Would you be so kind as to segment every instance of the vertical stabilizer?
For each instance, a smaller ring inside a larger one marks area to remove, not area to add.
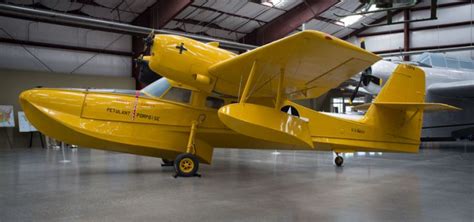
[[[400,64],[395,70],[370,107],[367,112],[365,118],[366,123],[375,126],[390,136],[389,142],[394,142],[411,143],[414,145],[404,151],[415,152],[418,150],[418,146],[420,139],[423,115],[423,109],[412,104],[417,104],[424,103],[425,93],[425,75],[422,69],[406,64]],[[396,104],[396,106],[391,106],[386,104]]]
[[[405,64],[400,64],[396,68],[391,77],[382,89],[379,94],[375,99],[374,103],[380,102],[409,103],[423,103],[425,96],[425,76],[424,71],[417,67]]]

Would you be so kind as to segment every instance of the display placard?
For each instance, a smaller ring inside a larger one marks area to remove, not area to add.
[[[19,132],[34,132],[38,130],[32,125],[31,124],[28,120],[24,112],[20,111],[18,113],[19,128]]]
[[[0,105],[0,127],[15,127],[14,114],[13,106],[11,105]]]

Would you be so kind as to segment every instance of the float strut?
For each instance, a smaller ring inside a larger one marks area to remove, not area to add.
[[[280,105],[283,99],[282,96],[283,92],[284,93],[282,89],[283,89],[284,73],[284,68],[280,69],[279,82],[278,81],[277,95],[275,103],[275,109],[279,110]]]
[[[257,67],[256,66],[257,61],[254,61],[247,80],[243,91],[241,96],[240,103],[245,103],[249,95],[248,96],[254,78]]]

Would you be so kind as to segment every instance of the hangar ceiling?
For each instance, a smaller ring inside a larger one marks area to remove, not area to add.
[[[201,37],[207,41],[213,41],[216,37],[222,44],[224,39],[236,45],[261,45],[301,30],[303,25],[310,30],[319,30],[351,42],[357,45],[360,37],[366,37],[368,49],[376,53],[397,53],[402,51],[440,49],[446,48],[472,46],[472,15],[474,8],[471,0],[438,0],[439,16],[438,20],[415,23],[406,27],[402,24],[369,28],[363,26],[362,23],[369,24],[384,23],[387,15],[382,12],[369,14],[359,17],[341,19],[334,14],[348,15],[359,6],[359,0],[0,0],[3,8],[0,12],[0,51],[4,51],[0,60],[0,68],[22,67],[26,69],[56,72],[119,75],[130,75],[132,68],[135,77],[138,69],[130,63],[143,51],[143,38],[150,28],[159,29],[165,33],[183,33]],[[430,1],[424,0],[411,10],[408,17],[417,18],[425,17],[429,10]],[[111,23],[125,27],[145,28],[146,32],[128,31],[112,27]],[[404,20],[405,12],[394,12],[393,21]],[[79,18],[80,22],[60,20],[60,16]],[[28,61],[29,67],[20,66],[14,61]],[[4,8],[23,8],[23,13]],[[247,48],[231,48],[237,52],[244,52]],[[473,57],[467,50],[459,55]],[[100,26],[90,20],[101,22]],[[47,64],[50,69],[45,69],[43,64]],[[102,67],[114,67],[106,70]]]
[[[167,21],[163,27],[154,27],[209,36],[228,40],[239,41],[259,29],[267,29],[268,25],[278,18],[295,11],[302,15],[301,10],[297,11],[298,7],[309,9],[312,15],[306,18],[300,18],[296,22],[302,23],[306,21],[306,28],[320,30],[339,37],[343,37],[352,32],[362,27],[361,23],[371,23],[384,16],[384,13],[375,13],[365,16],[350,24],[342,22],[334,13],[343,14],[348,14],[359,6],[359,1],[315,0],[275,0],[269,1],[265,4],[258,0],[195,0],[181,8]],[[132,23],[148,9],[163,2],[154,0],[49,0],[7,0],[6,3],[79,15],[125,23]],[[298,27],[288,32],[301,30],[300,24],[294,24],[295,20],[290,22]],[[167,4],[178,4],[183,1],[177,0]],[[279,23],[278,26],[286,26],[290,24]]]
[[[62,12],[78,15],[89,16],[91,17],[128,23],[132,22],[135,18],[152,5],[156,3],[156,0],[84,0],[6,0],[6,3],[42,9],[52,10]]]

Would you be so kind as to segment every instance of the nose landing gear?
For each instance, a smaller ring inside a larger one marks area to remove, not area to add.
[[[334,162],[337,167],[341,167],[342,166],[344,161],[343,157],[339,155],[340,154],[336,152],[336,156],[334,160]]]

